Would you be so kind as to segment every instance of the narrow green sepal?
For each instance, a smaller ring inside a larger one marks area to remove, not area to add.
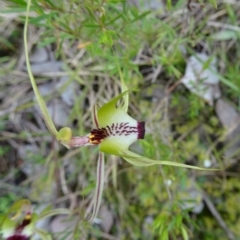
[[[26,15],[24,27],[24,46],[25,50],[26,64],[28,73],[30,80],[36,99],[39,106],[44,120],[48,129],[53,136],[56,136],[58,132],[57,131],[55,126],[48,111],[45,103],[38,88],[36,83],[31,69],[28,51],[27,33],[28,25],[29,15],[31,3],[31,0],[28,0],[27,3]]]
[[[120,151],[119,149],[119,156],[123,157],[125,160],[135,166],[143,166],[160,165],[164,165],[177,167],[193,169],[197,170],[212,171],[217,171],[220,169],[208,169],[200,167],[194,166],[189,165],[181,163],[169,161],[160,160],[156,160],[145,157],[142,156],[128,150],[124,150]]]

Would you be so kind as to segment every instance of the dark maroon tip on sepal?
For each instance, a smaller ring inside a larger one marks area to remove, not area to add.
[[[7,238],[7,240],[30,240],[30,237],[27,237],[23,235],[16,234],[12,236]]]
[[[138,130],[138,139],[144,139],[145,133],[145,122],[138,122],[137,128]]]

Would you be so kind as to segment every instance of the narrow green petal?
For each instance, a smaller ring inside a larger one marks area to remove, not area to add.
[[[92,120],[93,122],[95,127],[98,128],[99,128],[98,116],[97,112],[98,113],[99,108],[100,108],[98,104],[94,104],[92,114]]]
[[[38,216],[38,220],[50,217],[57,215],[64,215],[62,214],[70,215],[71,213],[72,212],[68,209],[62,208],[58,208],[56,209],[50,209],[46,211],[44,211]]]
[[[57,131],[55,126],[47,110],[47,108],[43,99],[39,91],[34,78],[31,70],[28,52],[27,33],[28,23],[29,13],[31,4],[31,0],[28,0],[26,14],[24,29],[24,42],[25,52],[26,62],[28,73],[33,90],[36,97],[36,99],[41,111],[45,122],[49,131],[55,136],[57,135]]]
[[[91,218],[87,221],[92,222],[97,215],[100,207],[102,196],[102,194],[104,186],[104,169],[105,167],[104,154],[100,152],[99,155],[97,167],[97,180],[95,192],[94,197],[93,212]]]

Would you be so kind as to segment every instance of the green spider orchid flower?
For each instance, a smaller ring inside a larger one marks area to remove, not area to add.
[[[104,153],[112,154],[117,156],[121,156],[131,163],[135,162],[129,158],[130,154],[128,153],[135,154],[127,150],[131,144],[139,139],[143,139],[145,134],[145,122],[139,122],[131,117],[126,113],[127,107],[127,101],[125,101],[122,107],[117,108],[116,105],[118,101],[122,98],[128,101],[128,91],[126,91],[119,95],[98,109],[96,104],[93,111],[93,120],[95,127],[88,135],[81,137],[71,137],[71,130],[68,128],[64,128],[59,131],[57,138],[62,144],[69,148],[92,145],[99,145],[99,155],[97,167],[97,182],[94,200],[93,212],[92,216],[88,221],[92,221],[97,214],[99,209],[100,205],[104,182]],[[139,165],[136,161],[135,165]],[[135,155],[131,156],[135,158]],[[147,165],[144,162],[143,165]]]
[[[116,107],[117,102],[128,93],[127,91],[114,98],[97,110],[97,106],[94,107],[93,114],[93,121],[96,127],[88,135],[81,137],[73,137],[69,138],[71,135],[71,131],[67,128],[60,129],[57,139],[66,146],[70,148],[91,145],[99,145],[100,152],[111,154],[119,156],[124,156],[125,149],[126,151],[132,143],[139,139],[144,139],[145,131],[145,122],[139,122],[128,115],[121,107],[117,108]]]
[[[57,138],[61,143],[69,148],[93,145],[98,145],[100,154],[99,155],[97,169],[97,181],[93,214],[90,220],[91,222],[97,214],[100,204],[103,189],[104,175],[104,153],[115,155],[124,158],[126,161],[135,166],[167,165],[202,170],[202,168],[197,167],[175,162],[156,160],[141,156],[129,150],[131,144],[139,139],[144,139],[145,131],[145,122],[139,122],[131,117],[127,114],[128,102],[124,97],[128,97],[128,91],[125,91],[105,104],[100,108],[95,105],[93,112],[93,121],[96,127],[87,136],[71,137],[71,130],[68,128],[64,128],[59,131]],[[123,104],[117,107],[117,102],[123,98]]]
[[[71,130],[68,128],[63,128],[58,132],[57,138],[61,143],[69,148],[84,146],[95,145],[99,145],[99,152],[104,153],[115,155],[123,158],[130,163],[136,166],[164,165],[196,169],[200,170],[201,168],[175,162],[167,161],[156,160],[141,156],[129,150],[131,144],[139,139],[144,139],[145,131],[145,122],[139,122],[131,117],[126,113],[127,109],[126,104],[122,104],[124,105],[119,107],[116,106],[118,101],[128,95],[128,91],[125,91],[105,104],[99,108],[95,105],[93,112],[93,121],[96,127],[88,135],[84,136],[75,137],[71,137]]]
[[[34,220],[32,214],[31,203],[27,200],[20,200],[13,205],[8,212],[4,218],[3,216],[2,224],[0,225],[1,227],[1,232],[3,239],[10,240],[28,240],[33,233],[33,224]]]
[[[42,240],[52,240],[51,236],[45,231],[41,229],[36,228],[35,225],[38,221],[44,218],[53,216],[59,214],[70,214],[70,211],[66,209],[56,209],[52,210],[48,208],[44,210],[39,214],[33,213],[31,202],[27,199],[21,199],[13,204],[6,214],[0,217],[0,239],[9,240],[29,240],[34,233],[36,233],[40,236]]]

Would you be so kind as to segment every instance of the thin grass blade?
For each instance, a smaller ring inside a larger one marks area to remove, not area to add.
[[[70,215],[71,213],[72,212],[68,209],[62,208],[57,208],[59,209],[54,209],[47,211],[42,212],[38,217],[38,219],[42,219],[57,215]]]

